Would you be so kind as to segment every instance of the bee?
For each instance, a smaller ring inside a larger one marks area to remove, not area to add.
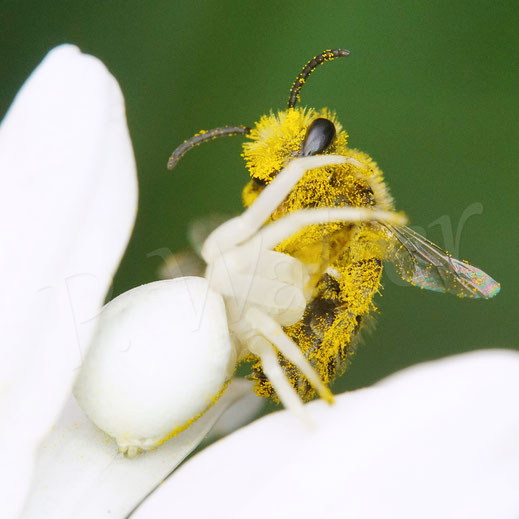
[[[304,267],[304,310],[296,322],[281,322],[283,331],[309,362],[323,384],[327,385],[345,371],[359,341],[359,332],[375,309],[374,298],[380,289],[384,261],[392,262],[402,279],[414,286],[434,291],[450,293],[462,297],[488,299],[500,291],[500,284],[476,267],[452,257],[442,249],[404,225],[395,225],[384,219],[353,221],[330,221],[304,226],[275,246],[273,250],[294,259]],[[323,63],[349,56],[349,51],[342,49],[324,50],[305,65],[290,89],[287,108],[262,116],[254,126],[226,126],[200,132],[180,145],[169,158],[168,169],[174,168],[183,155],[197,145],[223,136],[242,135],[248,139],[242,153],[251,179],[243,189],[243,204],[250,209],[265,190],[292,161],[303,157],[332,156],[344,157],[345,162],[322,165],[306,171],[300,180],[280,202],[264,223],[266,227],[281,219],[311,209],[353,208],[394,213],[394,204],[380,169],[368,154],[348,146],[348,134],[342,127],[335,113],[326,108],[319,109],[299,107],[300,93],[310,74]],[[297,363],[290,359],[278,348],[275,353],[284,375],[301,400],[309,401],[319,389]],[[239,360],[252,360],[251,377],[255,384],[255,391],[258,395],[275,399],[279,397],[265,368],[263,359],[245,347]]]

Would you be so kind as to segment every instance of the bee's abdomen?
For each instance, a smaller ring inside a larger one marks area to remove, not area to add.
[[[317,371],[323,381],[327,383],[332,381],[345,370],[349,359],[354,353],[358,335],[365,317],[374,307],[372,299],[379,287],[382,270],[382,263],[379,257],[364,258],[351,262],[352,256],[348,253],[341,256],[329,270],[322,276],[317,285],[313,299],[309,302],[301,320],[293,326],[288,327],[284,330],[298,345]],[[308,400],[316,394],[300,371],[279,353],[279,361],[291,383],[303,400]],[[251,377],[255,382],[255,390],[258,395],[276,398],[274,390],[263,372],[260,360],[253,365]]]

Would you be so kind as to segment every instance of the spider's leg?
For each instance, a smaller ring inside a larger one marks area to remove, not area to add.
[[[352,207],[334,207],[330,208],[323,208],[303,209],[290,213],[271,223],[259,231],[243,248],[246,255],[249,244],[252,246],[256,240],[259,240],[262,248],[271,249],[305,227],[310,225],[331,223],[332,222],[370,222],[377,221],[397,226],[401,226],[407,224],[407,219],[404,215],[399,213],[366,208]]]
[[[286,409],[297,415],[300,419],[312,427],[313,424],[308,414],[302,401],[295,390],[290,384],[278,362],[276,350],[265,338],[258,335],[249,340],[248,349],[260,358],[263,370],[275,390],[278,397]]]
[[[359,162],[350,158],[338,155],[322,155],[317,156],[297,158],[293,160],[282,170],[277,175],[271,183],[266,186],[251,205],[241,216],[243,220],[249,228],[254,228],[250,235],[257,231],[287,197],[302,177],[306,171],[313,169],[333,165],[353,162],[356,166]]]
[[[264,188],[250,207],[242,214],[225,222],[211,233],[204,244],[202,251],[202,255],[208,264],[211,259],[253,236],[283,201],[301,178],[307,170],[330,165],[348,163],[359,165],[360,163],[354,159],[342,156],[332,155],[322,155],[294,159],[282,170],[278,174],[272,182]]]
[[[293,364],[304,374],[308,381],[321,397],[329,403],[333,403],[333,395],[329,389],[322,381],[318,374],[308,360],[303,354],[300,349],[286,334],[278,323],[272,318],[255,308],[250,308],[247,314],[247,317],[251,325],[260,332]]]

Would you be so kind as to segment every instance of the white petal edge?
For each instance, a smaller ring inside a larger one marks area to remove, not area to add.
[[[0,257],[0,267],[3,277],[0,311],[1,318],[0,417],[2,424],[0,440],[4,447],[2,463],[4,499],[2,505],[4,517],[16,516],[30,481],[35,447],[54,422],[67,396],[93,330],[92,320],[101,307],[110,283],[128,241],[136,214],[137,192],[135,163],[126,121],[123,97],[116,81],[98,59],[81,53],[75,46],[63,45],[52,50],[23,85],[0,127],[0,233],[4,253]]]
[[[126,517],[144,498],[166,478],[203,439],[222,413],[252,391],[252,383],[235,378],[218,402],[187,429],[154,450],[139,455],[133,459],[129,459],[120,454],[113,439],[95,427],[72,399],[68,402],[65,414],[41,447],[38,456],[34,481],[22,519],[68,519],[72,517],[76,519],[106,518],[113,519]]]
[[[237,402],[237,403],[227,410],[215,424],[208,435],[208,441],[214,441],[228,435],[234,431],[250,423],[258,417],[262,411],[266,403],[266,398],[257,396],[252,390]]]
[[[336,405],[329,407],[319,400],[307,406],[318,426],[314,431],[306,430],[285,411],[267,416],[212,445],[184,465],[138,508],[131,519],[166,517],[203,517],[220,518],[241,517],[246,509],[247,518],[284,517],[312,518],[327,517],[422,519],[489,519],[516,519],[519,506],[519,352],[494,350],[468,354],[409,368],[370,388],[339,396]]]

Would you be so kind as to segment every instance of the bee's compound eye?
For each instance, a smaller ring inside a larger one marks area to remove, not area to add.
[[[336,131],[334,124],[329,120],[325,118],[316,118],[310,125],[307,130],[302,149],[302,156],[312,156],[321,153],[329,147],[335,137]]]

